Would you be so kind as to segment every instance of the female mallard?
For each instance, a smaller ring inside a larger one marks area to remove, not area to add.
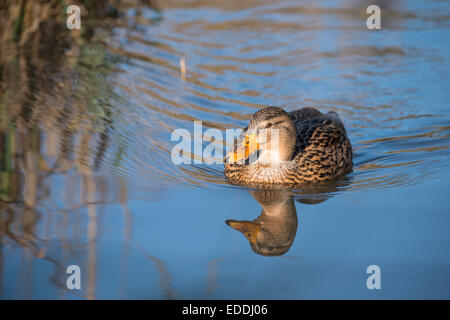
[[[264,186],[275,185],[293,185],[320,182],[335,178],[351,170],[352,166],[352,148],[343,124],[337,113],[330,111],[326,115],[313,108],[303,108],[289,113],[278,107],[271,107],[260,109],[251,117],[249,125],[235,142],[233,150],[225,158],[225,175],[231,183],[238,184]]]

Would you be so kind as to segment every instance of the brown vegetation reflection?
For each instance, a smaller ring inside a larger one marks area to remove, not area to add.
[[[114,94],[110,78],[114,73],[117,59],[101,45],[102,37],[106,37],[111,27],[119,24],[122,9],[131,6],[151,5],[151,1],[124,1],[118,6],[116,1],[78,1],[83,12],[90,12],[83,21],[83,29],[67,32],[65,24],[65,8],[72,3],[65,1],[33,1],[22,0],[0,2],[0,94],[0,281],[3,277],[3,266],[5,253],[9,248],[19,246],[22,250],[15,290],[7,295],[16,298],[32,298],[33,268],[36,259],[44,259],[54,265],[50,281],[60,289],[59,298],[66,298],[66,267],[74,261],[85,261],[81,269],[86,271],[86,283],[82,283],[82,293],[70,292],[88,299],[96,299],[97,245],[99,220],[103,205],[109,202],[108,195],[113,199],[121,199],[127,222],[131,219],[126,203],[127,186],[121,179],[110,184],[107,177],[96,174],[108,148],[115,122],[120,116],[119,111],[114,109],[112,101],[120,101],[119,97]],[[120,161],[122,151],[119,147],[114,158],[117,166]],[[125,238],[130,239],[130,221],[125,226]],[[83,220],[80,215],[87,211],[87,226],[83,225]],[[3,284],[0,282],[0,295],[4,296]],[[53,187],[57,180],[58,189]]]

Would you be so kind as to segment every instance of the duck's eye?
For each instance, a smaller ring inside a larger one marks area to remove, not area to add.
[[[266,124],[266,128],[268,128],[272,127],[273,124],[270,122]]]

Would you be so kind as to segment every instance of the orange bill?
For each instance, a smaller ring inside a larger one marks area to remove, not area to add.
[[[226,223],[231,227],[241,232],[247,238],[249,242],[255,244],[256,242],[257,237],[261,229],[261,224],[257,222],[249,221],[227,220]]]
[[[256,140],[256,137],[254,133],[253,133],[249,135],[246,135],[242,142],[237,147],[236,151],[233,150],[226,155],[224,160],[228,163],[237,163],[248,158],[252,153],[258,150],[259,150],[259,144]]]

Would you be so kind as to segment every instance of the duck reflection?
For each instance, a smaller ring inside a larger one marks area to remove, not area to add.
[[[324,184],[304,186],[300,189],[293,190],[285,189],[269,189],[251,190],[251,195],[258,201],[262,208],[261,214],[253,221],[228,219],[225,223],[236,230],[240,231],[247,239],[253,252],[265,256],[279,256],[284,254],[289,250],[293,243],[296,236],[298,225],[298,220],[296,207],[294,200],[305,205],[315,205],[323,202],[332,197],[339,191],[343,191],[349,187],[351,183],[351,177],[345,176]]]
[[[292,193],[286,190],[256,190],[251,192],[254,198],[259,202],[262,207],[261,215],[252,221],[227,220],[226,223],[231,227],[241,232],[248,240],[253,251],[258,254],[266,256],[277,256],[282,255],[288,251],[292,244],[296,235],[298,223],[297,214]]]

